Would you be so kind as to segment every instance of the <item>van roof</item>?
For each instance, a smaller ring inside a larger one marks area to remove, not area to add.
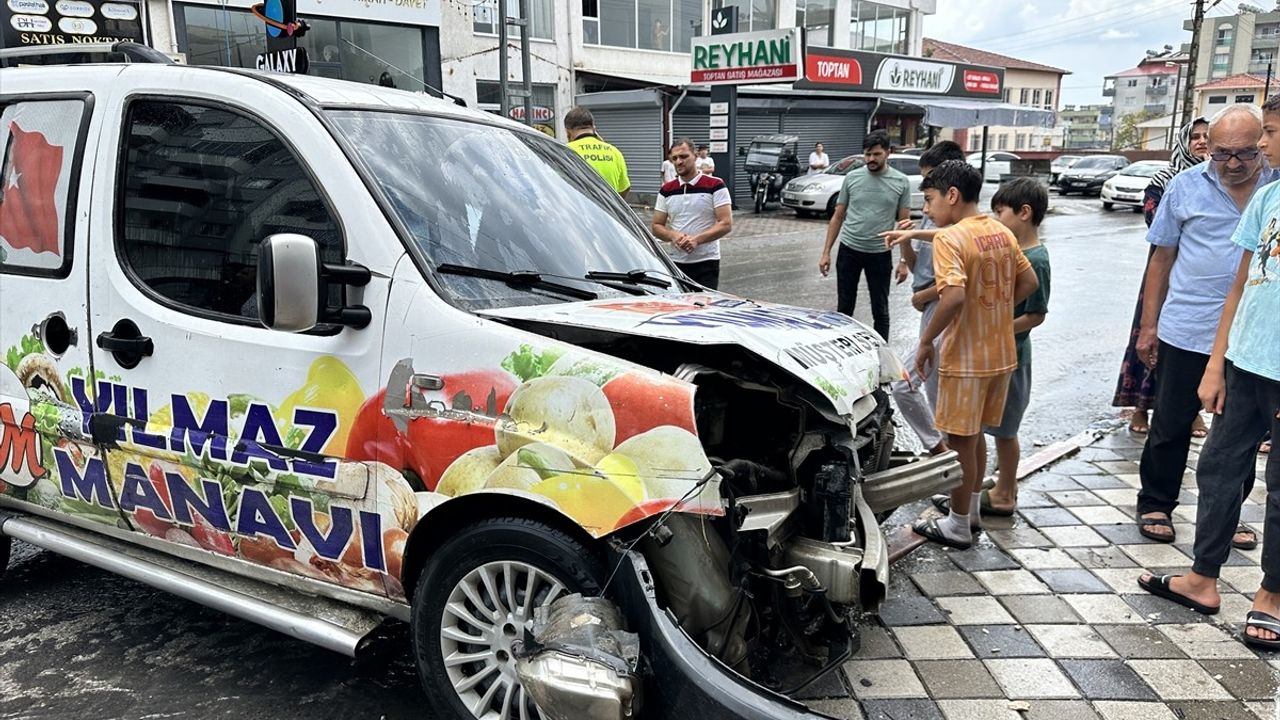
[[[511,129],[538,132],[520,123],[486,112],[462,107],[450,101],[425,94],[350,81],[304,75],[294,75],[231,67],[141,63],[91,63],[63,65],[42,65],[0,69],[0,76],[21,76],[31,74],[51,78],[50,86],[69,91],[93,69],[118,74],[116,82],[127,82],[128,78],[142,74],[169,73],[182,74],[185,78],[175,79],[175,84],[198,87],[198,79],[189,76],[210,73],[229,73],[275,86],[316,107],[331,108],[358,108],[451,116],[459,119],[476,120],[500,124]]]

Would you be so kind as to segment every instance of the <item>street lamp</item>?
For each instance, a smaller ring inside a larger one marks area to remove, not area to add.
[[[1174,84],[1172,89],[1173,95],[1173,105],[1171,111],[1171,117],[1168,138],[1167,149],[1172,150],[1174,145],[1174,139],[1177,115],[1177,108],[1178,98],[1181,93],[1179,90],[1181,78],[1181,63],[1165,62],[1165,68],[1174,67],[1176,71]]]

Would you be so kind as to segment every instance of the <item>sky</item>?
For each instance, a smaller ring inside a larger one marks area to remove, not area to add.
[[[1159,50],[1166,44],[1177,47],[1190,41],[1191,32],[1182,28],[1183,20],[1191,18],[1193,6],[1189,0],[981,0],[937,0],[937,14],[924,17],[924,36],[990,51],[1071,71],[1062,82],[1062,105],[1106,103],[1101,93],[1104,77],[1135,66],[1145,55],[1146,49]],[[1223,0],[1207,14],[1211,16],[1235,14],[1236,1]],[[1271,0],[1255,0],[1255,4],[1271,10]]]

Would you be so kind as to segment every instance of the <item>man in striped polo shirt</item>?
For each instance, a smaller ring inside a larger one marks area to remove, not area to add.
[[[696,147],[690,139],[680,139],[672,146],[670,158],[677,171],[677,178],[662,185],[656,204],[652,229],[657,238],[665,244],[668,254],[686,275],[703,286],[714,289],[718,288],[720,258],[719,239],[729,233],[732,227],[731,196],[722,180],[702,173],[697,169]]]

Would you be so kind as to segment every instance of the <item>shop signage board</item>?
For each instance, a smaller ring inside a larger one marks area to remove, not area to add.
[[[709,136],[711,140],[728,140],[728,128],[711,128]]]
[[[711,115],[727,115],[729,111],[729,103],[725,102],[711,102],[709,111]]]
[[[857,92],[918,94],[989,99],[1002,99],[1004,70],[1000,68],[834,48],[811,46],[805,52],[805,76],[793,85],[802,89],[838,89]]]
[[[792,82],[802,77],[800,30],[796,27],[775,30],[702,36],[693,38],[691,57],[692,66],[690,80],[691,84],[722,85],[753,84],[777,82]]]
[[[727,115],[711,115],[710,118],[710,128],[727,128],[729,124]]]
[[[297,12],[304,17],[339,17],[365,21],[409,25],[438,27],[441,22],[442,0],[297,0]],[[243,9],[248,9],[264,0],[225,0],[226,6]],[[220,7],[225,4],[220,0],[194,0],[198,3]]]
[[[0,47],[10,48],[60,44],[108,43],[120,41],[146,43],[145,23],[137,0],[0,0]]]
[[[544,106],[534,105],[532,108],[533,122],[545,124],[551,122],[555,118],[554,109]],[[509,117],[518,121],[524,121],[525,109],[522,104],[517,106],[512,106],[509,111]]]
[[[266,52],[259,54],[256,59],[256,67],[260,70],[283,73],[305,74],[308,68],[308,59],[305,47],[297,47],[297,39],[305,35],[308,29],[307,22],[299,20],[295,0],[269,0],[251,7],[252,14],[265,24],[267,37]]]
[[[728,142],[722,141],[714,141],[710,143],[709,153],[728,153]]]

